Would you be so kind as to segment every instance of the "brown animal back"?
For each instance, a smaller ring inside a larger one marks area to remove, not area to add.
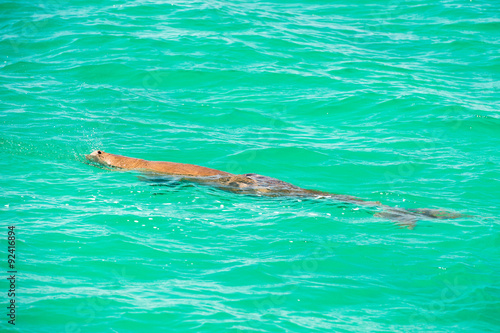
[[[153,171],[162,173],[182,175],[193,176],[198,176],[203,177],[205,176],[232,175],[228,173],[218,170],[195,165],[189,164],[178,163],[170,162],[165,162],[149,161],[147,167],[147,168]]]

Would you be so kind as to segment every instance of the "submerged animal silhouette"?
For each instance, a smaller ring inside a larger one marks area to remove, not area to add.
[[[368,201],[349,195],[343,195],[301,188],[292,184],[273,178],[252,173],[239,175],[195,165],[171,162],[151,161],[112,154],[97,150],[86,156],[87,160],[97,163],[105,167],[116,168],[128,170],[135,170],[158,175],[168,175],[181,176],[180,180],[210,185],[230,192],[268,196],[319,197],[327,197],[339,201],[358,205],[379,207],[385,210],[374,215],[379,217],[394,220],[403,225],[413,228],[417,220],[422,218],[445,219],[452,219],[465,216],[458,213],[448,212],[443,210],[429,209],[404,209],[384,205],[378,201]]]

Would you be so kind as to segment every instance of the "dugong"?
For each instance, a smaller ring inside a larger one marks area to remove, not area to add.
[[[448,212],[443,210],[427,209],[409,209],[397,208],[385,205],[378,201],[368,201],[349,195],[336,194],[315,190],[301,188],[292,184],[273,178],[253,173],[239,175],[197,165],[162,161],[151,161],[107,153],[101,150],[97,150],[86,156],[86,159],[105,167],[139,171],[156,175],[168,175],[179,176],[181,180],[210,185],[224,190],[236,193],[278,197],[279,196],[304,197],[322,197],[331,198],[337,201],[350,203],[358,205],[379,207],[384,210],[374,215],[376,216],[392,220],[412,228],[417,220],[422,218],[445,219],[453,219],[465,216],[458,213]]]

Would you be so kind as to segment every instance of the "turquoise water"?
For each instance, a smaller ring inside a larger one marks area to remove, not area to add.
[[[500,4],[496,1],[391,1],[383,4],[367,1],[268,1],[264,2],[182,1],[17,1],[0,3],[0,152],[2,279],[2,306],[8,306],[7,226],[16,226],[16,326],[10,325],[2,314],[1,331],[16,332],[493,332],[500,331],[500,229],[498,213],[500,202],[500,84]],[[168,184],[146,181],[140,173],[103,170],[84,163],[83,155],[97,149],[132,157],[197,164],[234,173],[256,173],[275,177],[302,187],[355,196],[404,208],[440,208],[471,215],[456,220],[422,220],[411,230],[374,216],[375,209],[325,200],[250,197],[192,184]]]

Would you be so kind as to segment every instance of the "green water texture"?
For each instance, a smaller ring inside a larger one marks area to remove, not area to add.
[[[153,0],[109,1],[13,0],[0,2],[0,222],[0,301],[0,332],[500,332],[500,152],[500,2],[479,0],[407,1],[165,1]],[[274,177],[305,188],[355,196],[396,207],[444,209],[469,215],[453,220],[420,220],[413,230],[374,215],[379,210],[330,200],[240,195],[197,184],[154,181],[137,172],[112,171],[85,164],[84,155],[96,149],[138,158],[196,164],[234,173],[256,173]],[[16,226],[16,324],[8,324],[7,226]]]

